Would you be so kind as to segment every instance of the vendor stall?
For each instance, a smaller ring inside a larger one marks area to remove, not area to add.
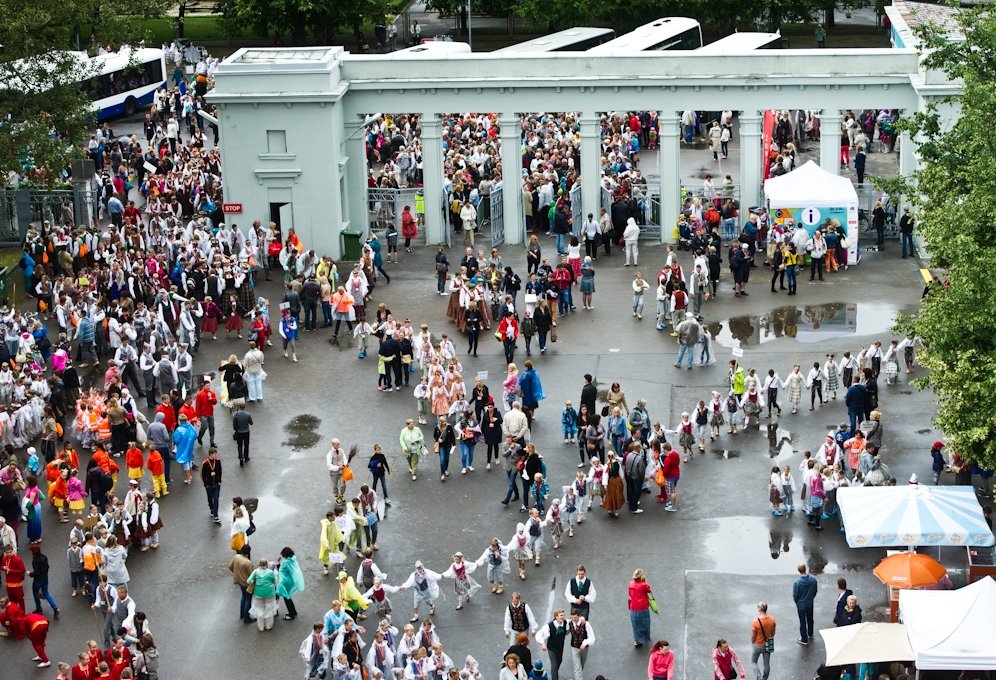
[[[897,661],[909,661],[914,658],[904,625],[896,623],[861,622],[857,624],[819,630],[824,640],[826,651],[826,666],[843,666],[864,663],[873,663]]]
[[[849,242],[847,264],[852,265],[858,263],[858,196],[849,178],[841,177],[822,169],[813,160],[784,175],[765,180],[764,187],[769,213],[773,221],[780,224],[792,220],[794,225],[802,224],[811,235],[829,219],[838,221]]]

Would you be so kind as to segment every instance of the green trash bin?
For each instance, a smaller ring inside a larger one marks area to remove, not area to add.
[[[341,233],[343,242],[342,255],[342,259],[348,261],[359,261],[361,256],[362,248],[361,240],[363,236],[363,232],[357,231],[345,230]]]

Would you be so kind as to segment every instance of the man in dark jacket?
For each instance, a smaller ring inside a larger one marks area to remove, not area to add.
[[[642,488],[647,466],[646,452],[642,448],[636,451],[631,451],[625,454],[624,461],[625,476],[627,491],[627,498],[629,509],[634,515],[644,512],[638,506],[642,493]]]
[[[848,410],[848,415],[850,422],[850,432],[856,432],[858,424],[864,419],[864,415],[867,398],[867,388],[856,378],[853,384],[847,388],[845,395],[845,404]]]
[[[800,637],[796,642],[802,645],[808,645],[813,635],[814,627],[814,604],[818,589],[818,584],[816,579],[808,573],[806,564],[800,564],[798,568],[799,578],[793,583],[793,599],[796,605],[800,624]]]
[[[584,379],[585,383],[582,389],[581,396],[579,404],[583,406],[587,406],[589,415],[595,413],[597,394],[597,389],[593,382],[593,377],[589,374],[584,374]]]
[[[835,625],[840,626],[843,619],[843,614],[846,603],[849,596],[853,595],[853,591],[847,587],[846,579],[840,577],[837,582],[838,590],[838,599],[837,599],[835,616],[833,621]]]
[[[380,347],[378,354],[382,357],[386,363],[384,376],[385,382],[382,391],[390,391],[392,388],[392,372],[395,379],[394,391],[400,391],[402,383],[402,378],[401,369],[403,365],[401,361],[401,352],[400,343],[394,338],[393,331],[389,329],[385,332],[385,338]]]
[[[556,246],[558,254],[563,255],[567,253],[567,237],[571,232],[571,226],[569,217],[564,206],[558,206],[554,217],[553,232],[556,237]]]
[[[304,283],[299,293],[301,304],[304,310],[304,331],[314,331],[317,327],[317,307],[319,298],[321,294],[321,287],[313,274]]]

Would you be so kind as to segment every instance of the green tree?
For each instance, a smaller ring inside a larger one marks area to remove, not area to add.
[[[318,43],[328,44],[341,28],[350,28],[358,34],[364,22],[382,21],[391,9],[391,0],[222,0],[217,7],[231,25],[251,28],[264,35],[277,31],[290,37],[290,42],[296,45],[306,44],[310,35]]]
[[[5,0],[0,5],[0,112],[4,118],[0,138],[0,170],[5,175],[30,170],[32,179],[44,184],[58,183],[60,172],[79,151],[92,124],[88,101],[78,83],[93,75],[92,66],[77,54],[67,51],[79,49],[84,35],[87,45],[136,44],[142,34],[140,18],[163,16],[167,6],[165,0]]]
[[[919,361],[930,373],[917,382],[920,387],[934,390],[939,408],[933,424],[945,434],[951,450],[991,470],[996,468],[996,414],[988,406],[996,389],[996,298],[992,291],[992,264],[996,259],[996,239],[992,236],[996,210],[996,140],[990,131],[996,112],[996,18],[974,9],[959,12],[958,24],[965,40],[952,41],[944,30],[928,27],[919,32],[927,51],[926,67],[943,71],[952,80],[960,79],[964,85],[962,93],[931,103],[926,111],[900,121],[899,128],[917,137],[921,166],[911,177],[879,184],[890,193],[907,195],[915,207],[916,226],[931,256],[931,266],[947,271],[950,285],[933,287],[916,315],[899,319],[897,329],[915,334],[925,343]],[[944,114],[960,110],[960,116],[950,129],[943,126]]]

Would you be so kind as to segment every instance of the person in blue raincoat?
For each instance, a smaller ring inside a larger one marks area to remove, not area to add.
[[[383,268],[383,258],[381,252],[381,245],[375,233],[371,233],[370,239],[368,241],[368,245],[373,253],[373,262],[376,269],[379,272],[385,277],[387,283],[390,284],[390,277]]]
[[[25,250],[20,261],[19,265],[21,269],[24,281],[25,291],[26,295],[30,295],[32,293],[33,289],[32,283],[34,270],[36,266],[36,262],[31,255],[28,250]]]
[[[278,562],[278,572],[279,576],[276,594],[284,600],[287,610],[284,620],[293,620],[297,615],[297,610],[292,598],[296,594],[305,590],[305,585],[303,575],[293,550],[288,547],[284,547],[281,552],[281,556]]]
[[[538,407],[539,401],[546,399],[542,389],[540,377],[538,373],[535,369],[531,360],[526,360],[524,366],[525,370],[520,375],[518,379],[518,386],[522,396],[521,401],[523,408],[533,412]]]
[[[189,423],[186,415],[181,414],[178,419],[178,425],[173,435],[173,440],[176,446],[175,453],[175,459],[177,463],[182,465],[184,472],[184,483],[190,485],[192,478],[192,472],[194,456],[193,451],[195,442],[197,438],[197,429]]]

